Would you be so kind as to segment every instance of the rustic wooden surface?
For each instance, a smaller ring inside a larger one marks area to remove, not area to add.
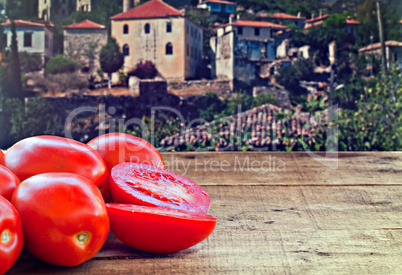
[[[167,153],[163,155],[169,169],[183,174],[203,186],[211,196],[212,203],[209,213],[218,219],[217,227],[209,238],[194,247],[173,254],[159,255],[144,253],[128,247],[111,234],[101,251],[90,261],[73,268],[56,267],[39,261],[25,251],[12,269],[7,274],[206,274],[224,273],[249,274],[402,274],[402,152],[352,153],[343,153],[328,156],[323,165],[305,153],[266,153]]]

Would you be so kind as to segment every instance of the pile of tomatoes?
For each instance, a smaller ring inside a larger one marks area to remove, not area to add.
[[[97,137],[86,144],[57,136],[40,136],[24,139],[10,148],[5,155],[0,151],[0,275],[11,268],[19,256],[24,245],[33,255],[48,263],[64,266],[76,266],[92,258],[101,249],[107,238],[110,229],[121,241],[139,250],[155,253],[170,253],[185,249],[202,241],[211,234],[216,224],[216,218],[206,214],[210,206],[210,197],[204,189],[192,181],[182,176],[166,170],[162,157],[156,149],[145,140],[126,134],[114,133]]]

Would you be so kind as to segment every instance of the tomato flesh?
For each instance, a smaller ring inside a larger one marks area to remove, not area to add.
[[[0,274],[3,274],[12,267],[18,258],[22,250],[24,243],[23,230],[21,220],[19,215],[16,210],[13,206],[8,200],[1,196],[0,197],[0,263]]]
[[[160,154],[155,147],[145,140],[125,133],[109,133],[95,138],[88,142],[88,145],[97,151],[103,158],[109,170],[111,170],[115,165],[126,162],[139,163],[146,164],[162,168],[165,168],[163,160]]]
[[[81,175],[92,181],[95,185],[101,188],[102,193],[105,197],[109,194],[108,175],[107,168],[101,156],[93,149],[85,144],[81,143],[77,141],[55,136],[38,136],[24,139],[15,144],[9,149],[5,155],[5,166],[11,170],[21,181],[38,174],[52,172],[67,172]]]
[[[210,205],[210,198],[206,191],[200,186],[192,181],[182,176],[167,170],[143,164],[123,163],[114,167],[111,172],[110,187],[112,196],[115,202],[122,203],[150,206],[158,206],[197,212],[204,213],[208,212]]]
[[[171,253],[185,249],[195,245],[207,238],[212,232],[216,225],[216,218],[205,214],[167,208],[151,207],[125,204],[109,203],[106,205],[110,220],[112,232],[122,241],[128,245],[139,250],[155,253]]]
[[[13,193],[15,189],[20,183],[20,181],[14,173],[9,170],[9,169],[2,165],[0,165],[0,196],[2,196],[6,198],[6,199],[10,201]]]
[[[26,247],[33,255],[46,262],[57,265],[66,266],[76,266],[92,258],[101,248],[106,240],[109,229],[109,219],[102,195],[97,187],[89,180],[79,175],[70,173],[46,173],[31,177],[20,184],[15,191],[11,201],[21,216],[23,227]]]

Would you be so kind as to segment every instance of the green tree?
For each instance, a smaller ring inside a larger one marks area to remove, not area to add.
[[[109,81],[109,88],[111,88],[111,81],[112,73],[116,72],[123,66],[124,62],[124,56],[120,50],[119,46],[117,44],[115,39],[111,38],[109,38],[107,43],[106,45],[102,47],[99,58],[101,66],[102,71],[108,73]]]
[[[18,44],[17,39],[16,28],[14,20],[11,20],[11,34],[12,32],[11,44],[10,49],[11,47],[11,58],[10,63],[8,67],[9,71],[8,75],[9,75],[8,81],[10,85],[10,92],[7,94],[11,97],[18,98],[22,99],[24,96],[21,80],[21,73],[19,57],[18,50]]]

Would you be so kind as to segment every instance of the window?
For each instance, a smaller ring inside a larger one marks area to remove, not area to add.
[[[186,55],[188,58],[189,54],[189,46],[187,43],[186,48]]]
[[[149,34],[150,32],[150,24],[148,23],[146,23],[144,27],[145,34]]]
[[[243,35],[243,28],[242,27],[238,27],[237,29],[238,31],[238,35]]]
[[[24,33],[24,47],[32,47],[32,33]]]
[[[123,47],[123,55],[125,56],[129,56],[129,48],[128,44],[125,44]]]
[[[128,34],[129,32],[129,28],[127,24],[126,23],[123,27],[123,34]]]
[[[170,22],[168,22],[166,26],[166,31],[167,33],[171,33],[172,31],[172,23]]]
[[[173,47],[172,42],[171,44],[170,42],[166,44],[165,50],[165,54],[168,55],[172,55],[173,53]]]
[[[255,29],[254,27],[254,34],[255,36],[259,36],[260,34],[260,28],[256,27]]]

